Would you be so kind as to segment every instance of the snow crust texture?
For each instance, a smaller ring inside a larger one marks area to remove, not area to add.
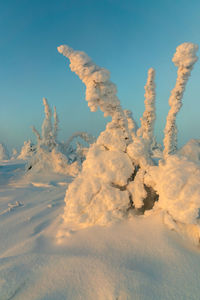
[[[186,299],[195,300],[199,298],[199,280],[200,258],[198,249],[181,239],[164,225],[160,213],[156,212],[149,216],[132,217],[131,219],[107,227],[95,226],[75,232],[71,231],[66,239],[60,243],[55,238],[64,206],[63,200],[67,184],[73,179],[63,175],[44,173],[35,173],[34,186],[29,173],[24,176],[24,161],[11,161],[1,163],[0,174],[0,226],[1,230],[0,241],[0,300],[12,299],[19,300],[75,300],[79,299],[96,300],[123,300],[127,299],[156,300]]]

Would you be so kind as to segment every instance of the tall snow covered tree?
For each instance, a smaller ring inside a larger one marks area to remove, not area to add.
[[[135,205],[140,209],[143,205],[143,198],[147,196],[146,190],[140,191],[141,200],[135,203],[133,197],[136,193],[132,193],[132,182],[138,170],[138,166],[134,164],[127,151],[135,136],[137,126],[129,112],[123,110],[116,95],[117,90],[116,87],[110,80],[108,71],[96,65],[85,53],[74,50],[67,46],[60,46],[57,50],[69,59],[71,70],[75,72],[86,85],[86,99],[91,110],[95,112],[99,106],[106,116],[108,115],[112,117],[112,121],[107,124],[105,131],[101,133],[96,142],[90,147],[81,172],[67,190],[65,199],[66,205],[64,215],[64,225],[71,222],[81,227],[91,226],[93,224],[105,224],[121,218]],[[137,151],[142,157],[141,147]],[[143,172],[140,170],[141,176],[143,180]],[[144,190],[144,181],[141,184]],[[138,147],[137,142],[133,147]]]
[[[169,100],[170,109],[168,114],[165,128],[164,133],[165,133],[164,140],[164,156],[165,158],[170,154],[174,153],[177,149],[177,134],[176,117],[182,105],[182,99],[185,88],[193,67],[199,57],[195,56],[198,49],[198,45],[191,43],[183,43],[176,48],[176,52],[172,60],[178,68],[177,74],[177,78],[175,86],[171,93]]]
[[[141,126],[138,130],[137,133],[138,135],[143,137],[143,139],[147,140],[150,146],[151,143],[152,145],[154,134],[154,125],[156,117],[155,108],[155,95],[156,97],[155,90],[155,80],[154,82],[155,76],[155,70],[151,67],[148,72],[148,76],[146,85],[145,86],[145,100],[144,102],[145,106],[145,110],[141,119]]]

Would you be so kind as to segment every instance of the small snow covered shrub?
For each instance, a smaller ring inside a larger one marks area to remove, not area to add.
[[[141,120],[140,129],[135,122],[130,111],[123,110],[116,95],[117,91],[116,87],[110,80],[109,72],[95,64],[84,52],[76,51],[67,46],[59,46],[57,50],[70,60],[70,67],[80,78],[86,86],[86,99],[91,111],[96,111],[98,107],[103,111],[105,116],[112,116],[112,121],[106,125],[106,131],[101,133],[96,142],[89,149],[82,170],[74,181],[70,184],[65,197],[66,204],[63,219],[63,229],[59,232],[58,236],[65,235],[66,229],[87,227],[96,224],[104,225],[127,216],[131,213],[143,213],[147,210],[154,208],[163,213],[165,222],[172,228],[189,236],[197,245],[200,241],[200,183],[199,142],[193,140],[177,152],[177,139],[176,116],[181,107],[184,90],[194,64],[197,60],[196,53],[198,46],[191,43],[184,43],[177,48],[173,61],[178,68],[178,75],[175,87],[172,91],[169,100],[170,107],[165,128],[164,149],[157,143],[154,135],[155,109],[155,71],[151,68],[148,72],[147,82],[145,86],[145,111]]]

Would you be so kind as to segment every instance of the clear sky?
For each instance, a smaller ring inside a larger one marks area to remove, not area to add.
[[[139,121],[144,109],[144,87],[146,80],[148,68],[152,67],[156,69],[157,112],[156,131],[157,138],[161,143],[163,136],[163,130],[168,109],[168,99],[176,79],[176,69],[171,60],[177,46],[184,42],[194,42],[200,46],[200,0],[194,0],[70,0],[0,0],[0,135],[0,143],[4,142],[9,148],[21,146],[25,140],[34,139],[30,126],[34,125],[39,131],[43,120],[43,112],[42,97],[47,98],[51,106],[56,105],[60,123],[59,140],[66,140],[73,132],[85,130],[95,135],[105,128],[106,121],[100,112],[94,113],[90,112],[85,99],[85,88],[77,76],[70,71],[68,61],[57,52],[57,45],[66,44],[75,49],[85,51],[97,64],[110,70],[111,74],[111,80],[118,86],[118,94],[123,108],[132,110],[135,119]],[[179,132],[178,138],[180,146],[191,138],[200,138],[200,59],[195,66],[187,86],[183,101],[184,104],[177,120]]]

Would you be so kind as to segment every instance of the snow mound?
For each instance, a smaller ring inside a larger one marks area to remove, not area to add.
[[[60,152],[55,148],[51,151],[45,148],[41,147],[37,150],[37,151],[35,155],[30,159],[27,165],[27,169],[28,171],[34,169],[34,172],[46,171],[47,172],[53,172],[63,174],[67,174],[73,176],[77,175],[80,169],[78,164],[79,163],[75,162],[72,164],[68,164],[68,161],[66,156]]]

